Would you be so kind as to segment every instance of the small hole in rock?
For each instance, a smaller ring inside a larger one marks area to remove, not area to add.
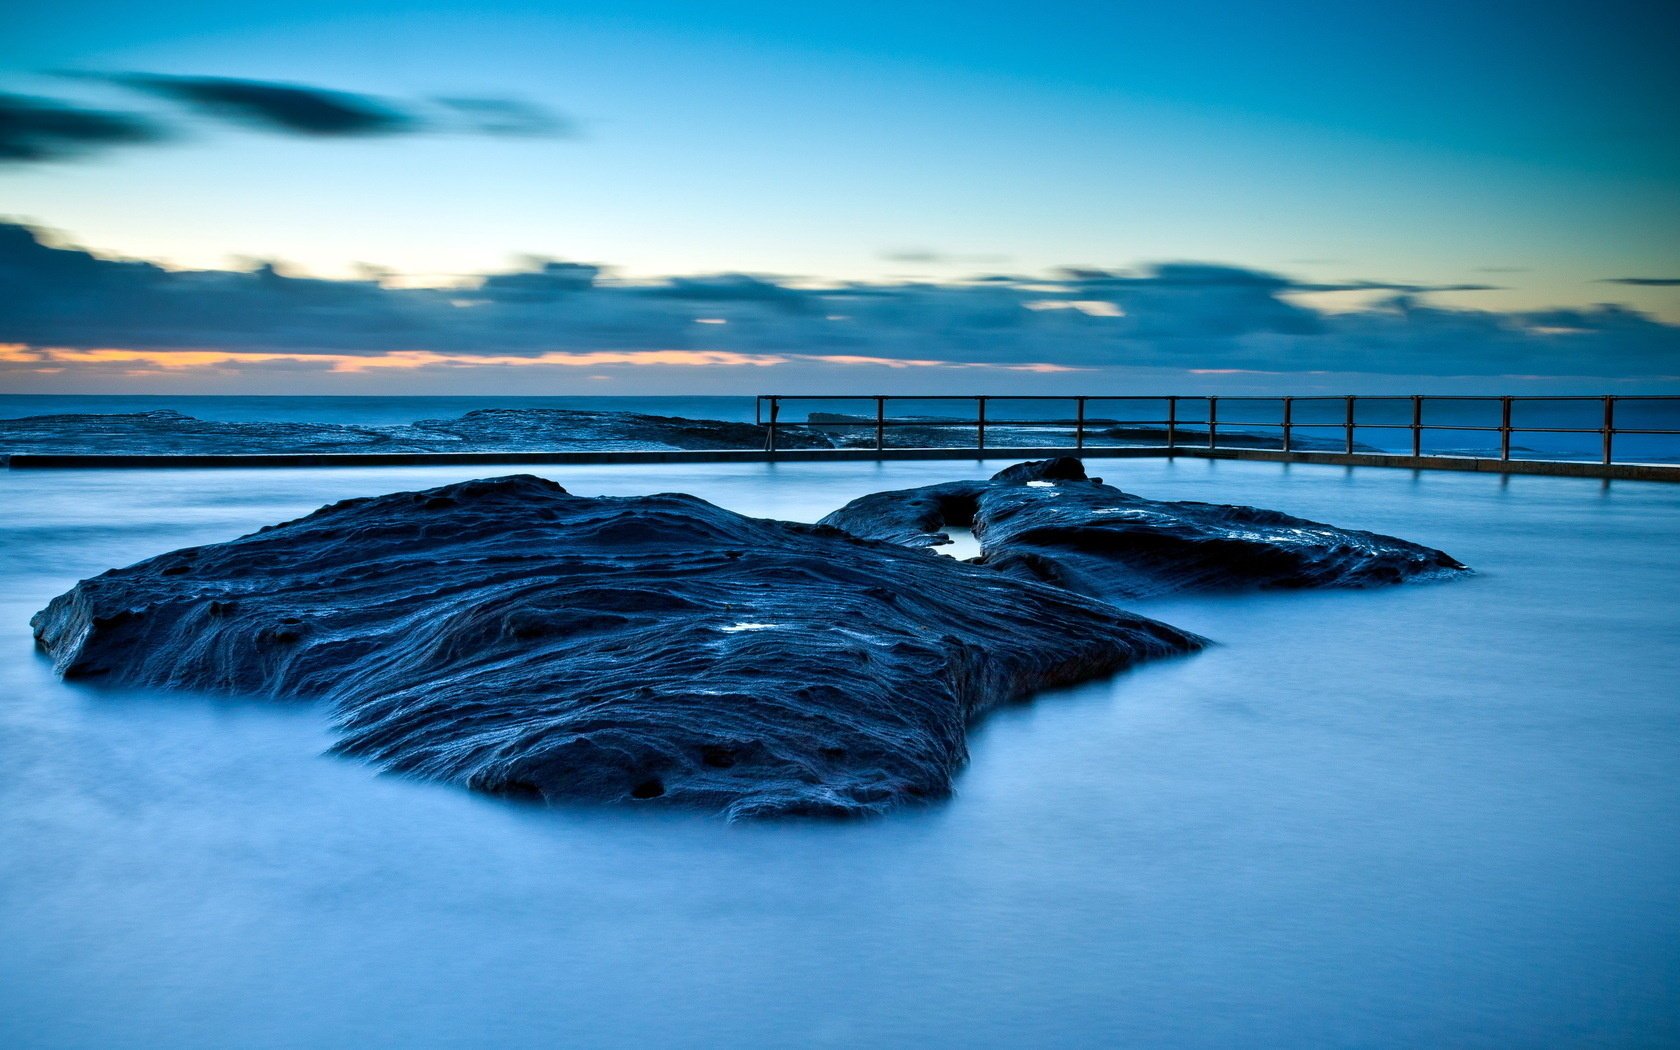
[[[732,767],[736,762],[734,750],[728,747],[716,745],[709,745],[701,748],[701,758],[704,765],[711,768],[724,769]]]

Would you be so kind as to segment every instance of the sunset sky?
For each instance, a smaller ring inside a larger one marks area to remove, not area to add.
[[[810,4],[152,3],[65,1],[12,14],[0,67],[0,307],[0,392],[571,393],[752,392],[808,388],[1012,390],[1257,388],[1674,390],[1680,387],[1680,77],[1676,7],[1647,4]]]

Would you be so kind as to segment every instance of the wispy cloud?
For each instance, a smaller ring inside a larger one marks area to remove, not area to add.
[[[436,98],[437,103],[451,111],[466,128],[486,134],[505,136],[573,137],[579,133],[574,122],[552,111],[530,103],[504,98],[455,98]]]
[[[1608,283],[1632,286],[1667,287],[1680,286],[1680,277],[1618,277],[1601,279],[1600,283]]]
[[[60,160],[82,156],[99,149],[113,146],[164,141],[169,136],[160,125],[139,115],[79,107],[52,100],[0,92],[0,163]]]
[[[880,257],[884,260],[904,264],[939,267],[956,266],[992,266],[1008,262],[1010,256],[991,253],[965,254],[943,252],[928,248],[900,248],[881,252]]]
[[[421,125],[412,113],[370,96],[298,85],[219,77],[166,75],[142,73],[103,74],[100,79],[186,105],[208,115],[268,130],[311,136],[362,136],[416,131]]]
[[[169,75],[137,72],[106,73],[70,72],[59,74],[70,81],[97,81],[170,103],[194,116],[266,132],[310,139],[346,139],[450,133],[552,138],[576,136],[575,123],[558,113],[517,99],[490,97],[451,97],[422,101],[406,101],[306,85],[222,77]],[[183,139],[183,114],[162,112],[144,114],[92,108],[69,101],[0,93],[0,164],[72,160],[94,155],[100,149],[122,145],[147,145]]]

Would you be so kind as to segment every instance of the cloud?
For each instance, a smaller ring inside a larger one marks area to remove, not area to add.
[[[647,288],[644,294],[654,297],[676,299],[700,303],[755,303],[771,305],[790,310],[800,310],[812,306],[812,297],[798,289],[790,288],[767,279],[747,274],[722,274],[709,276],[672,278],[661,284]]]
[[[176,104],[202,116],[263,131],[313,139],[363,138],[431,133],[455,133],[510,137],[574,137],[574,125],[559,114],[526,102],[502,98],[439,98],[427,103],[400,101],[311,86],[234,78],[137,73],[68,73],[59,74],[68,79],[112,84]],[[166,115],[145,115],[88,108],[68,102],[0,92],[0,165],[80,158],[107,146],[160,143],[183,137],[175,133],[179,123]]]
[[[941,252],[927,248],[903,248],[881,252],[880,257],[887,261],[916,265],[931,266],[990,265],[1007,262],[1010,257],[999,254],[956,254]]]
[[[1680,286],[1680,277],[1619,277],[1602,279],[1600,283],[1609,283],[1632,286],[1642,286],[1663,287]]]
[[[220,77],[176,76],[141,73],[120,73],[102,77],[113,83],[184,104],[209,115],[269,130],[309,136],[366,136],[417,130],[420,124],[412,114],[369,96],[305,86]]]
[[[547,110],[521,101],[497,98],[437,98],[436,102],[449,110],[462,121],[465,128],[489,135],[556,137],[577,135],[576,128],[571,121]]]
[[[1167,263],[1128,272],[1076,268],[1050,278],[814,285],[764,275],[718,274],[630,282],[597,265],[537,259],[447,288],[390,287],[376,279],[328,280],[292,275],[270,264],[243,270],[171,271],[145,261],[104,258],[81,249],[51,246],[27,226],[0,223],[0,342],[17,348],[5,370],[208,366],[210,358],[156,355],[211,354],[222,364],[266,353],[279,365],[357,372],[532,365],[633,369],[654,366],[778,366],[799,362],[833,368],[1008,369],[1046,372],[1096,368],[1162,372],[1363,373],[1447,376],[1544,375],[1631,378],[1680,375],[1680,329],[1624,306],[1513,312],[1440,306],[1411,289],[1349,311],[1323,312],[1291,298],[1316,286],[1283,275],[1209,263]],[[1369,280],[1365,290],[1419,287]]]
[[[167,137],[163,129],[145,118],[132,114],[81,108],[51,100],[0,92],[0,164],[9,163],[60,160],[78,156],[103,147],[163,141]]]

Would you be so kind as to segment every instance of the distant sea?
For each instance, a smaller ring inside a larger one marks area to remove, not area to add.
[[[481,409],[559,409],[633,413],[739,423],[754,423],[758,406],[753,396],[460,396],[0,395],[0,432],[7,420],[48,415],[119,415],[167,410],[218,424],[317,424],[332,427],[401,428],[420,420],[450,420]],[[1512,421],[1517,427],[1558,428],[1577,433],[1518,432],[1513,435],[1512,456],[1521,459],[1597,460],[1601,453],[1602,402],[1559,398],[1515,403]],[[1427,454],[1497,456],[1500,401],[1497,397],[1426,401],[1426,430],[1423,447]],[[989,398],[989,447],[1042,444],[1048,435],[1042,428],[1009,432],[1004,420],[1064,420],[1070,445],[1074,398],[1019,399]],[[1361,450],[1402,453],[1410,450],[1410,398],[1360,397],[1354,441]],[[1221,400],[1218,433],[1237,444],[1279,443],[1282,399]],[[1297,448],[1341,448],[1345,407],[1339,398],[1297,399],[1293,410]],[[1615,419],[1620,429],[1680,431],[1680,397],[1619,401]],[[1680,462],[1680,435],[1618,434],[1615,458],[1627,462]],[[1115,397],[1089,400],[1088,420],[1121,420],[1133,425],[1160,420],[1165,410],[1161,399]],[[872,398],[835,398],[786,402],[779,417],[784,424],[799,424],[814,412],[873,418]],[[971,419],[972,402],[895,396],[890,402],[889,415]],[[1178,406],[1179,440],[1190,445],[1206,434],[1206,401],[1186,397]],[[62,451],[84,451],[83,445],[96,442],[84,424],[64,421]],[[974,432],[965,422],[945,430],[939,444],[967,444]],[[1108,440],[1091,436],[1090,445],[1160,440],[1140,434]],[[529,447],[529,436],[510,435],[507,447]],[[665,447],[655,435],[648,447]]]
[[[298,422],[369,426],[397,426],[418,420],[456,417],[477,409],[565,409],[632,412],[742,422],[752,422],[756,399],[750,396],[653,397],[553,396],[513,397],[375,396],[72,395],[30,395],[0,394],[0,419],[53,414],[120,414],[172,410],[201,419],[222,422]]]

